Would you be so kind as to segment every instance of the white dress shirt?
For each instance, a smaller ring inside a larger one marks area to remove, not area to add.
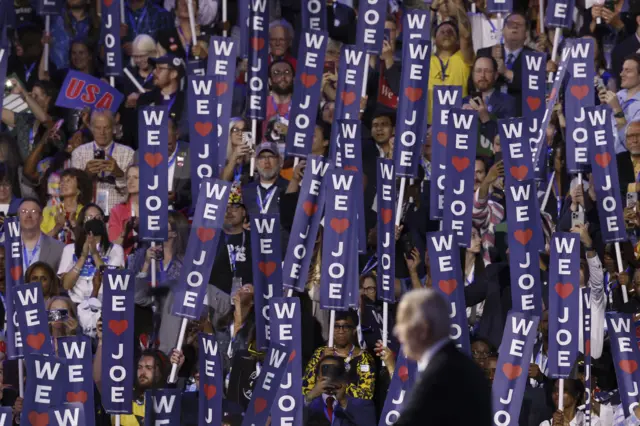
[[[417,364],[418,370],[419,372],[423,372],[427,367],[433,356],[447,344],[451,342],[450,337],[438,341],[425,351],[420,359]]]
[[[583,411],[577,411],[576,414],[570,423],[570,426],[585,426],[585,415]],[[600,418],[591,411],[591,426],[601,426]],[[552,420],[547,420],[542,422],[539,426],[550,426],[553,424]]]

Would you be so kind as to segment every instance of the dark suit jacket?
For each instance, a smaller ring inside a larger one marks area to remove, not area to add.
[[[395,426],[422,425],[426,424],[442,426],[459,426],[463,425],[486,426],[492,425],[491,386],[483,371],[467,356],[458,351],[453,342],[447,344],[433,356],[426,369],[419,376],[413,388],[408,395],[408,399]]]
[[[511,82],[508,82],[501,76],[498,81],[508,86],[508,94],[515,98],[516,106],[516,113],[513,115],[518,117],[522,115],[521,100],[522,83],[523,57],[522,52],[533,51],[525,45],[522,51],[514,61],[512,69],[513,73],[513,78]],[[492,56],[492,47],[489,47],[478,50],[477,56],[490,57]],[[502,46],[502,55],[506,62],[504,46]]]
[[[375,406],[372,400],[366,400],[347,396],[348,401],[346,410],[338,404],[335,408],[333,414],[333,422],[330,423],[324,412],[325,405],[322,396],[314,398],[306,409],[306,418],[312,417],[316,419],[321,416],[325,419],[327,425],[336,426],[371,426],[376,424]]]
[[[626,38],[623,42],[616,45],[613,50],[611,56],[611,61],[612,75],[616,82],[619,88],[620,75],[624,61],[627,57],[637,52],[640,48],[640,44],[635,33]]]
[[[65,245],[61,242],[55,239],[44,234],[41,234],[41,247],[40,251],[39,260],[46,263],[52,267],[54,271],[58,271],[63,250]]]
[[[517,109],[516,100],[513,96],[500,92],[497,87],[489,98],[487,106],[491,119],[485,123],[480,123],[480,133],[492,143],[499,131],[498,128],[498,119],[513,118]],[[469,103],[470,97],[468,96],[463,99],[463,104]]]

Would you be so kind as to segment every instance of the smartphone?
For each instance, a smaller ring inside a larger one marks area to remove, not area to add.
[[[494,164],[496,164],[501,161],[503,160],[503,155],[502,151],[495,153],[494,156],[495,161]]]
[[[324,66],[324,73],[334,73],[336,68],[336,62],[334,61],[325,61]]]
[[[585,221],[584,212],[582,211],[575,211],[577,212],[572,212],[571,217],[571,224],[572,228],[578,225],[584,225]]]
[[[636,192],[628,192],[626,196],[626,207],[628,208],[630,207],[635,208],[638,200],[638,193]]]
[[[106,154],[104,150],[97,149],[99,150],[94,150],[94,159],[97,160],[105,160],[106,156]]]
[[[252,141],[252,133],[249,131],[243,131],[242,134],[242,139],[243,143],[247,145],[251,145]]]
[[[164,251],[163,244],[162,241],[159,245],[155,245],[157,250],[155,255],[155,259],[160,261],[164,260]]]
[[[328,378],[330,382],[334,383],[338,383],[341,379],[343,374],[344,368],[340,366],[332,364],[324,364],[321,368],[321,372],[323,377]]]
[[[68,317],[68,310],[66,309],[55,309],[57,310],[52,310],[48,311],[48,321],[51,322],[57,322],[64,321],[69,318]]]
[[[242,283],[242,278],[240,277],[233,277],[232,280],[231,295],[230,293],[231,301],[231,305],[235,305],[233,299],[236,293],[239,291],[243,284]]]
[[[604,7],[605,7],[611,11],[613,11],[615,10],[616,2],[615,0],[607,0],[606,2],[605,0]]]
[[[54,132],[55,132],[59,131],[61,127],[64,122],[64,119],[59,119],[55,124],[53,128]]]

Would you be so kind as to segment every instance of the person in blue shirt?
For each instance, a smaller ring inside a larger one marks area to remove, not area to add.
[[[157,35],[159,31],[171,29],[175,26],[171,13],[151,1],[145,0],[129,0],[126,2],[125,15],[125,21],[127,28],[126,36],[123,39],[122,47],[127,58],[131,57],[133,47],[132,42],[139,34],[147,34],[157,40]]]
[[[98,41],[100,30],[100,22],[92,3],[84,0],[67,0],[66,4],[59,15],[53,15],[51,19],[50,44],[50,59],[58,69],[70,68],[70,63],[69,53],[72,41],[76,39],[87,39],[94,44]]]

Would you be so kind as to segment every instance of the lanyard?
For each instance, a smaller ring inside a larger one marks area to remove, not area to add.
[[[277,187],[275,182],[272,187],[267,190],[264,203],[264,205],[260,189],[261,185],[258,185],[256,189],[257,191],[257,198],[259,209],[261,214],[265,214],[268,212],[270,204],[274,197]]]
[[[637,101],[637,99],[632,98],[630,99],[629,99],[624,102],[623,101],[622,108],[623,112],[626,113],[626,111],[631,104]]]
[[[237,337],[237,334],[234,335],[234,324],[232,323],[229,328],[230,336],[231,337],[228,349],[227,354],[230,360],[233,358],[234,351],[233,349],[233,345]],[[245,324],[244,322],[239,329],[238,334],[244,328]]]
[[[27,267],[31,265],[35,259],[36,255],[38,255],[38,254],[40,250],[41,236],[31,252],[30,256],[28,255],[26,246],[23,241],[23,259]]]
[[[173,165],[175,162],[177,155],[177,146],[173,153],[169,156],[168,165],[169,170]]]
[[[137,36],[139,32],[141,23],[143,22],[145,17],[146,17],[147,10],[146,6],[144,6],[138,20],[136,21],[135,15],[131,12],[127,10],[127,13],[131,22],[134,33]]]
[[[554,178],[553,183],[553,187],[555,192],[557,207],[557,216],[559,219],[560,215],[562,206],[562,196],[560,193],[560,188],[558,182]]]
[[[168,106],[167,110],[170,112],[175,101],[177,97],[177,92],[173,94],[171,94],[167,104]],[[164,99],[163,99],[163,104],[168,100]]]
[[[145,86],[153,77],[153,72],[151,72],[147,75],[148,76],[144,78],[143,86]]]
[[[497,30],[490,17],[483,15],[484,16],[485,16],[487,21],[491,28],[491,33],[496,33],[497,31]]]
[[[166,278],[171,267],[173,263],[173,259],[167,264],[165,268],[164,264],[164,260],[160,260],[160,264],[159,273],[160,277],[159,282],[163,284],[166,280]]]
[[[24,66],[25,74],[25,81],[27,81],[29,80],[34,68],[36,64],[34,61],[27,69],[27,67],[26,65],[22,65]]]
[[[235,276],[236,268],[236,262],[237,254],[239,250],[236,250],[234,246],[232,249],[229,249],[229,245],[228,236],[225,232],[224,237],[225,235],[225,244],[226,244],[229,256],[230,265],[234,276]],[[245,244],[245,234],[243,231],[242,236],[242,246],[240,247],[244,248]]]
[[[361,275],[367,274],[367,273],[371,271],[378,265],[377,255],[375,254],[370,257],[361,273]]]
[[[281,117],[284,117],[288,122],[290,109],[291,107],[291,102],[288,107],[287,112],[284,116],[280,115],[278,105],[275,101],[273,97],[271,97],[271,102],[274,109],[275,114]]]
[[[185,36],[180,26],[177,27],[179,28],[177,28],[180,35],[181,36],[185,46],[186,59],[188,62],[190,50],[191,45],[189,41]]]
[[[450,59],[448,60],[446,64],[445,64],[439,56],[436,56],[441,66],[441,79],[443,82],[445,81],[447,77],[446,72],[448,68]]]
[[[349,364],[352,359],[354,350],[355,350],[355,345],[352,344],[352,346],[349,352],[347,357],[345,359],[345,370],[348,372],[350,370],[350,366]],[[339,356],[334,347],[333,351],[335,356]],[[349,367],[346,366],[349,365]]]

